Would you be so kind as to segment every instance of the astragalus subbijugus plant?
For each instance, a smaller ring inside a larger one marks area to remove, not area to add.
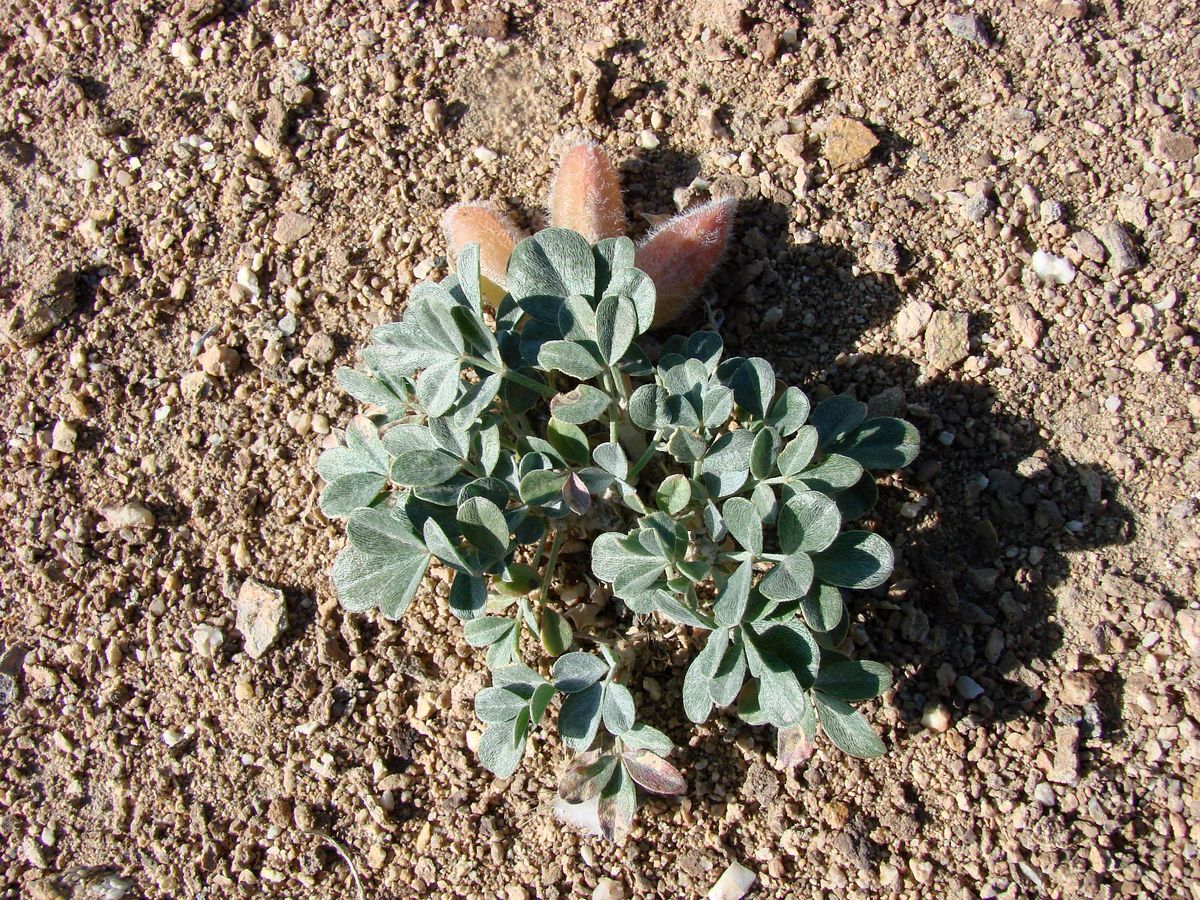
[[[552,708],[560,740],[573,755],[559,786],[563,802],[588,804],[606,837],[625,835],[635,812],[637,786],[659,795],[683,793],[685,778],[667,759],[674,745],[665,733],[640,720],[634,694],[647,641],[695,651],[682,679],[682,711],[696,724],[727,708],[750,725],[774,725],[783,758],[805,759],[820,729],[842,751],[865,758],[883,753],[882,743],[852,703],[876,697],[890,685],[887,668],[842,653],[849,621],[841,590],[876,588],[889,576],[894,556],[882,537],[845,526],[870,510],[876,499],[874,472],[908,465],[919,447],[915,428],[896,418],[868,418],[865,404],[843,395],[812,406],[799,388],[780,385],[766,359],[725,355],[721,338],[711,331],[669,338],[653,363],[638,340],[660,321],[664,292],[680,311],[719,258],[729,222],[693,225],[693,240],[670,242],[681,258],[643,260],[623,231],[619,189],[595,191],[595,176],[564,189],[565,164],[551,205],[553,223],[569,222],[589,233],[553,226],[498,250],[486,236],[459,249],[455,276],[413,288],[401,321],[376,327],[363,357],[365,371],[339,369],[339,384],[369,408],[346,428],[344,445],[325,451],[318,461],[324,514],[346,520],[347,542],[331,572],[340,603],[354,613],[377,607],[388,620],[402,616],[435,558],[454,572],[447,602],[470,644],[485,652],[493,683],[475,697],[476,714],[486,726],[477,750],[481,762],[499,777],[512,775]]]

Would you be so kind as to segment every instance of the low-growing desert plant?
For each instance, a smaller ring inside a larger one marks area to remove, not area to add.
[[[868,512],[876,501],[875,471],[906,466],[918,452],[918,433],[902,419],[868,416],[864,403],[836,395],[813,406],[799,388],[780,385],[766,359],[725,356],[721,336],[709,330],[668,338],[653,362],[638,340],[660,321],[661,286],[635,264],[644,257],[659,273],[678,313],[720,256],[732,209],[687,223],[648,257],[624,236],[619,190],[597,190],[595,173],[564,189],[572,170],[566,164],[555,191],[571,191],[579,203],[551,202],[553,216],[589,233],[554,226],[506,246],[485,232],[512,233],[486,216],[449,225],[481,236],[459,249],[455,275],[413,288],[401,321],[376,327],[362,356],[366,371],[339,369],[338,383],[370,409],[346,427],[344,444],[320,455],[323,512],[346,521],[348,545],[335,560],[331,577],[342,606],[353,613],[376,607],[390,620],[405,613],[434,558],[454,572],[447,601],[471,645],[485,652],[493,683],[475,696],[476,715],[486,726],[478,746],[479,761],[498,776],[511,776],[555,703],[560,740],[574,755],[559,785],[564,802],[592,803],[605,836],[623,836],[633,819],[637,786],[656,794],[681,794],[685,779],[669,761],[673,741],[639,717],[631,687],[640,685],[639,650],[650,637],[691,653],[680,693],[687,718],[699,724],[728,706],[747,724],[776,726],[782,757],[805,758],[819,729],[842,751],[865,758],[883,753],[882,743],[852,703],[877,696],[891,683],[887,668],[842,653],[849,621],[841,590],[877,588],[890,575],[893,553],[882,537],[844,526]]]

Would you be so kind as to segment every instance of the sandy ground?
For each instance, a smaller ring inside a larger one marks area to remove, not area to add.
[[[1200,652],[1196,334],[1200,22],[1187,2],[751,2],[437,2],[0,0],[0,294],[7,338],[0,356],[0,508],[0,895],[96,897],[95,885],[144,897],[353,897],[349,859],[370,897],[701,897],[733,860],[758,874],[752,897],[1200,897]],[[852,638],[864,656],[894,665],[898,687],[866,709],[891,754],[864,764],[824,746],[801,771],[778,772],[771,735],[722,718],[694,730],[674,700],[684,671],[665,662],[637,702],[679,744],[687,798],[646,803],[624,847],[575,836],[545,813],[564,754],[555,741],[539,743],[514,778],[498,783],[467,749],[483,667],[445,611],[441,576],[401,623],[341,614],[325,574],[344,537],[317,509],[316,453],[356,407],[332,382],[375,323],[397,317],[413,279],[444,274],[440,212],[457,199],[492,199],[535,227],[556,153],[572,132],[592,135],[618,160],[635,231],[692,200],[732,193],[741,200],[733,251],[707,294],[732,350],[768,356],[783,377],[814,395],[846,391],[907,414],[923,431],[921,459],[885,485],[874,527],[897,545],[900,565],[888,587],[857,598]],[[233,610],[245,578],[282,589],[290,624],[260,658],[246,654]],[[880,142],[868,157],[845,162],[825,131],[839,116],[865,123]],[[1044,284],[1032,269],[1037,249],[1059,256],[1067,284]]]

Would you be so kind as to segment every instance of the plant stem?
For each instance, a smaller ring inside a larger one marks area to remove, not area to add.
[[[557,528],[554,533],[554,538],[548,556],[542,584],[539,594],[539,607],[546,602],[551,578],[555,568],[558,554],[565,537],[565,529]]]
[[[498,367],[489,361],[473,356],[466,356],[462,359],[465,363],[492,373],[498,374],[537,393],[546,398],[553,398],[557,392],[547,385],[525,376],[514,370],[504,366]]]
[[[627,480],[632,481],[653,457],[657,452],[656,442],[659,436],[656,431],[653,439],[650,441],[646,449],[630,468],[627,474]]]

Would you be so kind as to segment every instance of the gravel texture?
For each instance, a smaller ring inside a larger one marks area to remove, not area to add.
[[[1092,0],[801,2],[580,3],[221,0],[8,1],[0,28],[0,289],[3,317],[0,509],[0,896],[353,897],[353,868],[370,897],[700,897],[728,871],[753,875],[749,896],[1059,897],[1200,896],[1200,637],[1197,256],[1200,24],[1194,3]],[[635,232],[685,204],[731,193],[741,201],[732,251],[706,297],[733,350],[768,356],[782,377],[818,396],[843,391],[914,420],[924,436],[919,461],[883,485],[875,528],[898,545],[892,583],[855,601],[854,648],[894,666],[898,686],[866,710],[892,752],[867,764],[822,747],[801,770],[777,771],[772,736],[723,718],[693,730],[676,701],[684,659],[665,658],[640,687],[639,707],[676,740],[689,795],[646,804],[625,847],[576,836],[547,815],[563,751],[540,741],[514,778],[498,782],[475,763],[471,701],[486,675],[444,607],[449,575],[438,569],[402,624],[340,613],[326,573],[343,537],[317,510],[316,456],[355,409],[332,380],[376,323],[396,318],[415,279],[445,274],[439,214],[458,199],[495,200],[535,227],[557,151],[582,132],[618,159]],[[1038,250],[1070,262],[1072,279],[1042,281],[1030,263]]]

